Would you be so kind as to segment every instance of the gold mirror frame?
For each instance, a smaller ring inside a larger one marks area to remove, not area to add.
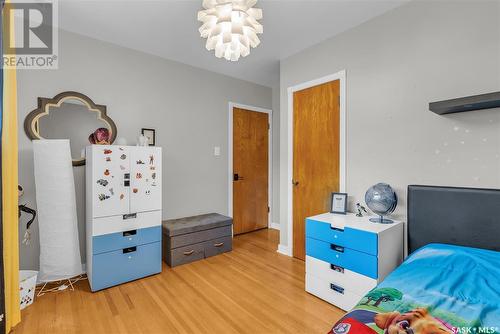
[[[31,140],[44,139],[39,132],[38,122],[41,117],[48,116],[50,107],[60,107],[63,102],[70,99],[76,99],[86,105],[89,110],[97,113],[97,119],[107,124],[110,135],[110,145],[115,141],[117,134],[117,130],[116,125],[112,119],[106,114],[106,105],[96,105],[87,95],[72,91],[67,91],[58,94],[52,98],[38,97],[38,108],[30,112],[26,117],[24,123],[24,129],[26,134]],[[81,158],[77,159],[72,159],[73,166],[80,166],[85,165],[85,158]]]

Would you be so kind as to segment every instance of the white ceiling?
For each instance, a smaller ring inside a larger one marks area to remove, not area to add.
[[[279,82],[279,60],[287,57],[397,7],[409,0],[260,0],[256,6],[263,9],[263,18],[264,34],[260,36],[262,43],[245,58],[241,58],[238,62],[230,62],[216,57],[204,48],[205,40],[200,38],[198,31],[200,24],[196,19],[197,13],[201,8],[202,0],[166,0],[160,1],[132,0],[59,0],[59,24],[60,28],[94,38],[205,69],[271,87]]]

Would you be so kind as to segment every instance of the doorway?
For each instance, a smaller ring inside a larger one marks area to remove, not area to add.
[[[289,169],[290,183],[288,196],[289,200],[289,215],[288,234],[289,254],[299,259],[305,260],[305,218],[311,216],[330,211],[330,192],[344,192],[345,186],[345,104],[344,100],[345,86],[345,73],[341,72],[338,74],[289,88],[289,149]]]
[[[229,206],[228,210],[233,218],[233,231],[235,235],[254,231],[268,227],[270,222],[270,215],[271,177],[270,173],[271,153],[271,111],[264,109],[230,103],[229,114],[229,166]]]

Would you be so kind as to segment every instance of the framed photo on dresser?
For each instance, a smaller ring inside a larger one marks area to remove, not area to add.
[[[148,140],[148,145],[151,146],[155,146],[156,142],[155,133],[155,129],[143,128],[141,130],[141,134],[145,136]]]
[[[336,214],[346,214],[347,210],[347,200],[348,194],[346,193],[339,193],[333,192],[331,195],[331,205],[330,212]]]

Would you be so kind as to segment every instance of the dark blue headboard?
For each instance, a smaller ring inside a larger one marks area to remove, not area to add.
[[[408,239],[409,253],[429,243],[442,243],[480,248],[500,251],[500,189],[485,189],[450,187],[410,185],[408,189],[408,210],[407,214],[408,222]]]

